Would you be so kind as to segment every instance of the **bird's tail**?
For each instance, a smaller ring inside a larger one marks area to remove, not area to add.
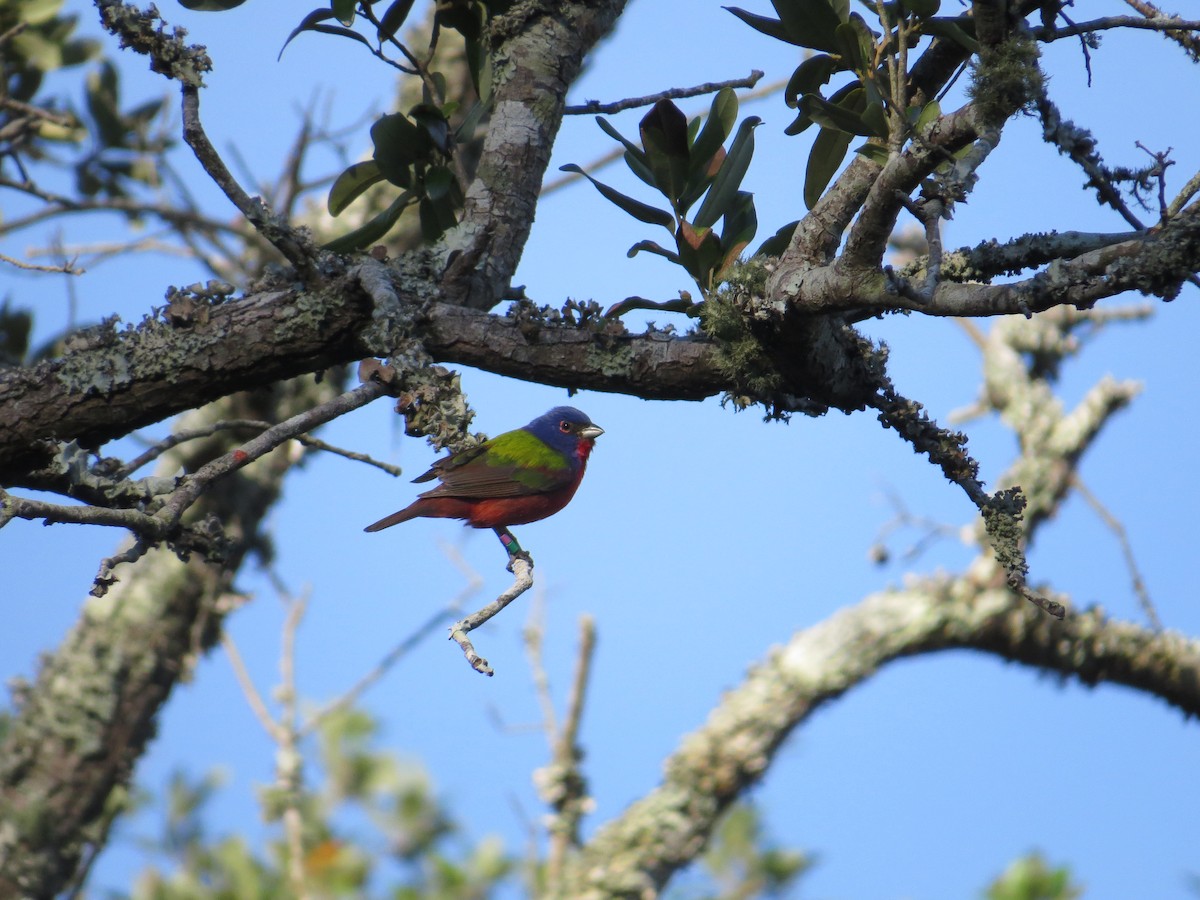
[[[365,528],[364,532],[376,532],[400,523],[407,521],[420,515],[420,511],[416,508],[416,504],[413,504],[392,514],[381,519]]]

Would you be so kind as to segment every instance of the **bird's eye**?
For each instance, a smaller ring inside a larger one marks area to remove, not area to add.
[[[572,430],[569,422],[565,420],[561,420],[559,424],[560,431],[564,433],[568,433]]]

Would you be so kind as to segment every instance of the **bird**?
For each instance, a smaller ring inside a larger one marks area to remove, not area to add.
[[[566,506],[581,483],[595,439],[605,432],[585,414],[572,406],[555,407],[523,427],[502,434],[479,445],[440,459],[413,483],[427,482],[437,478],[442,483],[420,495],[412,504],[364,528],[365,532],[375,532],[418,517],[462,519],[473,528],[492,528],[499,534],[510,526],[527,524],[549,517]]]

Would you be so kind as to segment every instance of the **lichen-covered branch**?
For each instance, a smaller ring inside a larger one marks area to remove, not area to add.
[[[578,75],[589,51],[609,32],[625,7],[625,0],[581,1],[554,4],[518,3],[491,22],[492,54],[496,63],[492,101],[493,111],[475,177],[467,191],[465,208],[459,225],[448,233],[441,248],[449,262],[443,281],[443,297],[450,302],[478,309],[490,309],[506,295],[531,228],[545,170],[564,113],[567,90]]]
[[[737,688],[727,693],[702,727],[685,737],[666,763],[662,784],[598,831],[568,868],[569,896],[583,900],[655,896],[671,876],[698,856],[727,807],[762,778],[783,741],[818,709],[875,675],[881,666],[898,659],[950,649],[972,649],[1092,685],[1103,683],[1123,684],[1160,698],[1189,715],[1200,715],[1200,643],[1173,632],[1155,632],[1129,623],[1110,620],[1098,609],[1075,612],[1061,623],[1027,604],[1014,605],[1008,591],[992,584],[997,568],[983,558],[968,576],[924,579],[904,590],[879,593],[798,634],[760,663]]]
[[[288,453],[278,450],[216,485],[198,501],[192,515],[220,517],[228,542],[223,563],[214,564],[197,555],[184,562],[166,548],[147,552],[105,598],[88,600],[75,627],[57,650],[46,656],[33,683],[17,685],[13,693],[15,709],[0,748],[0,896],[54,897],[70,882],[79,863],[104,844],[112,819],[128,805],[132,769],[155,731],[158,712],[178,682],[188,677],[198,658],[217,637],[235,575],[242,560],[263,541],[260,528],[293,461]],[[306,380],[231,398],[187,417],[185,428],[233,418],[278,418],[312,407],[331,394],[335,386]],[[179,446],[164,457],[163,469],[194,468],[230,448],[228,431]]]

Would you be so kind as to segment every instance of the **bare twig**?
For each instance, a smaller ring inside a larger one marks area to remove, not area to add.
[[[1200,36],[1193,33],[1175,32],[1177,31],[1164,31],[1165,36],[1179,44],[1194,61],[1200,61]],[[1154,19],[1173,18],[1165,16],[1159,8],[1146,0],[1124,0],[1127,4],[1147,18]]]
[[[199,116],[199,90],[197,86],[185,84],[182,89],[182,113],[184,138],[209,176],[247,220],[291,262],[304,273],[311,270],[310,248],[306,248],[296,232],[272,214],[261,198],[250,198],[237,182],[207,137]]]
[[[278,742],[281,736],[281,727],[269,711],[261,693],[255,685],[236,643],[226,630],[222,630],[220,640],[228,658],[236,680],[255,717],[272,740]]]
[[[486,659],[479,655],[466,635],[491,619],[532,586],[532,563],[527,556],[517,555],[512,557],[510,563],[514,578],[512,585],[493,601],[479,610],[453,624],[450,628],[449,638],[459,645],[471,667],[477,671],[490,677],[495,673]]]
[[[550,838],[546,875],[549,897],[565,897],[562,881],[564,865],[569,851],[579,846],[579,825],[589,806],[586,781],[580,770],[582,751],[577,743],[596,640],[595,620],[590,614],[580,617],[580,645],[563,727],[552,744],[552,762],[549,771],[542,769],[540,786],[543,796],[550,799],[556,814],[549,826]]]
[[[1153,629],[1160,632],[1163,627],[1138,566],[1127,531],[1123,524],[1088,488],[1077,473],[1072,473],[1072,485],[1114,535],[1120,547],[1125,563],[1130,575],[1133,590],[1144,613]]]
[[[375,667],[364,675],[348,690],[313,714],[299,729],[301,735],[309,734],[331,715],[349,707],[371,686],[377,682],[397,663],[434,632],[449,617],[459,613],[467,599],[482,587],[483,579],[475,570],[468,565],[456,548],[444,544],[441,549],[463,573],[468,582],[453,600],[434,613],[420,626],[385,655]]]
[[[208,437],[219,431],[248,429],[264,431],[272,427],[269,422],[254,420],[228,420],[200,428],[177,431],[154,445],[122,467],[114,477],[121,478],[126,477],[181,443]],[[403,473],[401,467],[377,460],[368,455],[338,447],[309,435],[300,435],[293,439],[304,446],[338,455],[354,461],[364,462],[397,477]]]
[[[1200,30],[1200,20],[1187,20],[1161,14],[1156,11],[1151,17],[1121,16],[1112,16],[1076,23],[1063,27],[1037,29],[1033,33],[1036,38],[1048,42],[1068,37],[1113,29],[1130,29],[1160,31],[1187,47],[1186,41],[1191,41],[1194,47],[1197,39],[1194,33]],[[1136,8],[1142,4],[1130,3]]]
[[[43,265],[31,263],[2,254],[0,254],[0,262],[6,263],[23,270],[45,273],[52,273],[74,275],[83,275],[86,270],[69,263],[65,263],[58,265]]]
[[[287,868],[293,896],[301,900],[307,900],[308,895],[303,862],[303,826],[301,810],[303,787],[303,761],[299,746],[300,734],[298,727],[298,696],[295,673],[295,643],[297,631],[307,608],[308,598],[302,595],[286,599],[287,609],[283,630],[280,663],[281,684],[278,691],[282,708],[279,743],[276,766],[278,784],[285,797],[282,817],[288,850],[287,857]]]
[[[270,428],[238,448],[203,466],[195,473],[182,479],[180,486],[156,517],[167,523],[177,523],[185,510],[203,493],[212,482],[231,473],[266,454],[282,443],[362,406],[387,393],[387,387],[376,382],[368,382]]]
[[[710,82],[687,88],[673,88],[650,95],[606,103],[590,101],[580,105],[565,107],[564,115],[601,114],[615,114],[624,110],[652,105],[662,100],[683,99],[717,92],[725,88],[753,88],[764,75],[762,71],[755,69],[746,77],[719,82]]]
[[[546,592],[544,588],[535,593],[531,606],[529,616],[523,635],[537,699],[542,713],[542,728],[553,746],[557,732],[557,718],[550,689],[549,678],[545,668],[542,650],[545,631]]]

